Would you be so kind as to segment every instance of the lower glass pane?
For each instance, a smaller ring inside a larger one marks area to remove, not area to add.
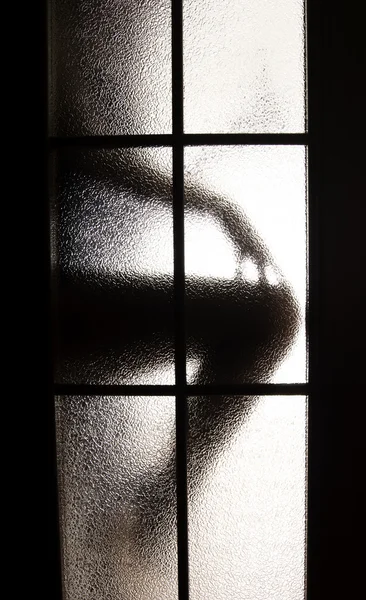
[[[64,600],[148,600],[152,599],[174,600],[177,596],[175,469],[175,398],[136,397],[57,397],[56,402],[57,445],[59,484],[60,529],[61,534]]]
[[[305,550],[306,524],[306,439],[307,399],[303,397],[286,397],[234,398],[212,396],[189,399],[190,433],[188,468],[189,486],[189,536],[190,600],[300,600],[304,598]]]
[[[56,398],[56,411],[60,522],[64,600],[178,600],[177,572],[175,429],[175,402],[173,397],[88,397],[65,396]],[[189,566],[190,600],[262,599],[299,600],[304,598],[306,481],[306,425],[307,401],[305,397],[280,397],[240,398],[212,396],[204,398],[189,398],[188,490]]]

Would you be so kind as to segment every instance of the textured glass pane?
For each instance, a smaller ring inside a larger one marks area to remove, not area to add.
[[[198,383],[285,382],[302,382],[306,380],[306,346],[305,323],[306,287],[306,154],[304,146],[238,146],[234,147],[190,147],[185,149],[185,247],[187,352],[190,363],[188,381]]]
[[[190,431],[188,469],[189,505],[189,538],[190,600],[304,600],[306,513],[306,417],[307,403],[305,397],[264,397],[247,399],[213,396],[206,398],[189,398]]]
[[[171,163],[171,149],[152,149],[98,150],[67,150],[57,153],[54,158],[53,246],[53,262],[57,335],[56,340],[56,379],[61,382],[92,383],[174,384],[173,313],[173,257]]]
[[[177,599],[175,468],[175,421],[174,398],[108,397],[58,397],[56,404],[57,443],[60,521],[64,600],[149,600],[153,599],[172,600]]]
[[[304,2],[298,0],[207,0],[200,2],[194,0],[184,0],[184,89],[185,131],[194,133],[236,132],[304,132],[305,93],[304,95]]]
[[[51,133],[61,135],[132,134],[170,133],[171,129],[171,0],[95,0],[51,0],[50,15],[51,22],[50,33],[51,48],[50,59],[50,111]]]

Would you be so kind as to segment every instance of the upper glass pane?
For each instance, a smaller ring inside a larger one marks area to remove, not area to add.
[[[57,135],[158,134],[171,133],[171,0],[51,0],[50,13],[50,134]]]
[[[304,35],[304,4],[302,0],[206,0],[202,3],[195,0],[183,0],[184,10],[184,107],[185,131],[191,133],[266,133],[303,132],[305,125]]]

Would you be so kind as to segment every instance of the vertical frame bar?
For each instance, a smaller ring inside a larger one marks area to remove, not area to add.
[[[42,163],[43,185],[42,194],[43,198],[43,222],[44,256],[45,308],[42,318],[44,319],[46,336],[45,343],[45,397],[47,409],[47,429],[48,501],[47,509],[49,533],[51,542],[48,554],[49,565],[47,570],[49,574],[47,580],[51,585],[48,595],[56,600],[62,600],[63,595],[62,590],[61,548],[60,537],[58,491],[55,407],[54,397],[55,393],[53,374],[54,320],[52,307],[54,290],[52,282],[51,261],[51,216],[50,193],[50,172],[49,119],[50,61],[51,9],[49,0],[43,0],[40,4],[41,19],[42,53],[40,64],[41,72],[41,103],[43,115],[42,130]]]
[[[357,561],[362,555],[355,542],[359,529],[356,500],[360,495],[356,494],[357,485],[361,488],[361,471],[351,473],[355,463],[355,441],[364,438],[364,432],[358,434],[360,403],[364,394],[364,365],[358,364],[363,352],[364,338],[360,331],[360,323],[365,309],[361,307],[360,283],[365,281],[357,265],[364,264],[364,222],[360,199],[365,196],[364,160],[364,137],[359,133],[366,100],[360,58],[363,54],[364,24],[354,5],[348,3],[307,1],[308,39],[309,156],[310,280],[310,364],[308,502],[308,547],[307,600],[321,600],[328,598],[356,598],[365,585],[361,580],[364,567],[357,568]]]
[[[178,549],[178,600],[188,600],[189,596],[188,567],[188,535],[187,482],[187,442],[188,414],[187,399],[185,395],[186,375],[185,316],[185,281],[184,258],[184,154],[183,135],[184,129],[183,118],[183,0],[172,0],[172,88],[173,142],[173,224],[174,246],[174,286],[175,320],[175,359],[176,381],[176,466],[177,488],[177,527]]]
[[[308,133],[309,137],[308,156],[308,259],[309,302],[308,311],[309,359],[309,385],[310,391],[308,399],[308,466],[307,505],[308,509],[307,520],[307,547],[306,596],[307,600],[317,600],[328,596],[321,575],[324,548],[322,548],[322,505],[324,490],[321,483],[326,475],[321,457],[323,453],[323,445],[327,435],[323,429],[326,407],[321,394],[320,347],[320,298],[321,256],[320,233],[320,204],[325,201],[322,186],[321,150],[322,140],[321,131],[322,125],[321,121],[323,105],[321,95],[322,83],[321,76],[322,58],[320,54],[324,22],[321,6],[316,0],[308,0],[306,8],[307,14],[307,65]]]

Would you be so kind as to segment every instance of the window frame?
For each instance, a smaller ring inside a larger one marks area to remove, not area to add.
[[[355,374],[355,361],[346,353],[350,345],[357,356],[362,356],[361,340],[356,331],[350,331],[347,323],[356,324],[362,308],[357,306],[360,288],[352,266],[355,255],[361,255],[361,236],[354,235],[361,222],[357,215],[360,210],[354,197],[360,194],[363,186],[362,169],[357,170],[357,158],[362,156],[361,136],[357,134],[357,114],[359,119],[365,96],[361,89],[356,91],[352,85],[360,76],[357,56],[362,56],[361,39],[350,5],[339,7],[329,1],[307,0],[306,18],[307,22],[308,169],[309,299],[308,325],[309,339],[308,478],[308,502],[306,593],[308,600],[352,597],[351,588],[360,589],[355,574],[356,551],[355,547],[356,533],[352,525],[352,513],[356,519],[355,496],[355,482],[351,475],[355,429],[354,419],[361,396],[361,369]],[[50,562],[51,584],[49,595],[57,600],[62,598],[60,542],[59,534],[54,409],[55,388],[52,376],[52,353],[51,274],[49,268],[48,132],[47,127],[47,92],[48,68],[47,45],[47,0],[42,2],[40,91],[41,107],[41,139],[40,188],[42,192],[43,277],[46,302],[43,364],[47,374],[40,381],[47,409],[47,440],[49,485]],[[178,59],[175,65],[178,135],[182,116],[182,71]],[[185,427],[177,428],[178,444],[181,448],[180,465],[184,470],[186,438]],[[184,570],[187,566],[187,554],[183,549],[181,558],[184,577],[181,581],[180,600],[187,597]],[[177,276],[178,306],[183,307],[182,264]],[[181,536],[186,546],[186,502],[181,505]],[[176,195],[180,197],[181,223],[183,206],[183,177],[175,182]],[[187,414],[185,402],[178,402],[179,422],[186,423]],[[347,248],[339,248],[338,230],[342,230]],[[355,410],[346,410],[345,401],[351,393]],[[187,487],[184,475],[179,483],[183,496]],[[182,39],[173,39],[178,57]],[[177,151],[174,159],[182,166],[183,155]],[[183,234],[177,222],[176,233],[180,244]],[[176,23],[180,25],[179,2],[172,1],[177,6]],[[184,331],[177,324],[179,334],[184,340]],[[334,322],[339,326],[338,335],[334,334]],[[338,261],[338,271],[333,264]],[[335,172],[338,182],[335,186]]]

